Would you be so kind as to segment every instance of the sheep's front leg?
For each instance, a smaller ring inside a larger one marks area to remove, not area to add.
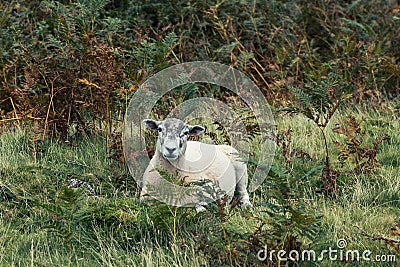
[[[196,212],[198,213],[206,211],[206,208],[202,205],[207,203],[200,203],[196,205],[195,208]]]
[[[148,167],[145,171],[145,172],[143,176],[142,187],[140,195],[140,200],[145,202],[153,199],[153,197],[151,197],[151,192],[157,189],[160,184],[160,176],[158,172],[152,168]]]
[[[235,165],[236,177],[236,187],[235,191],[236,191],[239,197],[240,202],[239,202],[241,207],[252,207],[247,189],[248,181],[247,167],[245,163],[238,161],[237,161]]]

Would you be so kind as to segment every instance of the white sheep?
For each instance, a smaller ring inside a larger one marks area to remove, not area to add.
[[[219,189],[232,200],[235,192],[239,198],[239,204],[243,207],[252,207],[247,190],[248,177],[246,164],[239,158],[237,150],[228,145],[217,145],[207,144],[195,141],[187,141],[188,136],[196,136],[201,134],[206,130],[200,125],[191,126],[178,119],[173,118],[169,118],[163,121],[158,121],[147,119],[142,122],[151,130],[157,130],[159,133],[155,153],[143,175],[143,184],[140,198],[144,199],[149,196],[150,187],[157,184],[156,180],[160,177],[157,170],[163,170],[182,178],[184,183],[189,183],[201,181],[211,181],[218,185]],[[202,211],[206,203],[200,200],[196,199],[195,204],[197,211]]]

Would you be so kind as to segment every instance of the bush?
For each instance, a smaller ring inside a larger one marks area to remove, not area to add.
[[[319,80],[333,71],[354,89],[355,99],[382,99],[383,95],[397,96],[400,83],[399,56],[399,44],[398,9],[393,1],[360,1],[349,3],[337,0],[328,4],[318,1],[259,1],[251,2],[231,1],[216,5],[214,1],[188,2],[178,0],[172,1],[84,0],[74,1],[23,1],[1,2],[2,10],[0,16],[1,40],[1,52],[0,67],[2,71],[0,98],[2,106],[0,113],[1,122],[21,123],[24,119],[40,121],[44,134],[53,133],[66,140],[71,125],[77,125],[80,132],[89,133],[93,128],[99,130],[104,123],[111,129],[112,123],[121,119],[127,101],[148,75],[167,66],[172,62],[196,60],[217,61],[232,65],[246,72],[263,91],[269,100],[277,105],[287,104],[294,97],[287,84],[302,88],[304,79]]]

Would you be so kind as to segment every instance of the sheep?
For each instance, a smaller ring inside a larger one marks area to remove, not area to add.
[[[204,127],[197,125],[191,126],[176,118],[168,118],[163,121],[159,121],[148,119],[142,121],[148,129],[159,132],[156,146],[155,153],[143,175],[143,184],[141,194],[141,199],[147,199],[150,185],[155,183],[155,177],[154,172],[161,170],[183,177],[184,183],[191,183],[201,181],[210,181],[215,182],[225,195],[229,196],[231,201],[236,191],[240,207],[252,207],[247,190],[248,178],[246,164],[238,157],[238,151],[231,146],[227,145],[219,145],[207,144],[200,142],[187,140],[189,136],[197,136],[201,134],[205,131]],[[198,212],[205,210],[203,201],[195,200],[195,207]]]

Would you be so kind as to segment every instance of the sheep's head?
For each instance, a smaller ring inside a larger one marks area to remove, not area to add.
[[[187,145],[187,140],[188,136],[194,136],[202,134],[205,130],[204,127],[196,125],[194,126],[189,125],[178,119],[173,118],[169,118],[163,121],[158,121],[147,119],[143,121],[147,127],[151,130],[157,130],[159,133],[157,144],[157,150],[163,157],[169,161],[176,161],[179,157],[185,153]]]

